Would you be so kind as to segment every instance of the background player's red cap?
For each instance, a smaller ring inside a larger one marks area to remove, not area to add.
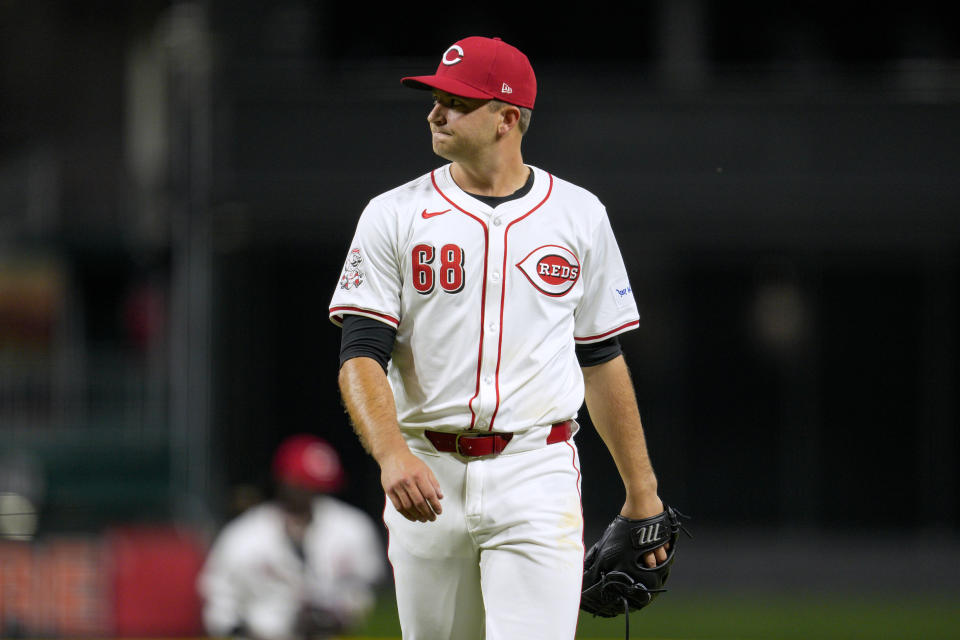
[[[515,105],[532,109],[536,98],[536,79],[528,58],[521,51],[497,38],[489,38],[473,36],[460,40],[446,50],[434,75],[406,77],[401,80],[405,86],[420,89],[438,89],[462,97],[484,99],[494,98]]]
[[[337,490],[342,486],[344,474],[338,455],[334,448],[324,440],[310,434],[298,434],[285,439],[278,448],[274,456],[272,468],[274,477],[277,482],[315,491],[329,492]]]

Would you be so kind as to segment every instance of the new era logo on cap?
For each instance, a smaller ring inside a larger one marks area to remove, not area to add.
[[[401,80],[405,86],[421,89],[437,89],[468,98],[496,98],[515,105],[532,109],[536,98],[536,78],[528,59],[521,51],[499,39],[473,36],[463,39],[450,46],[443,54],[435,75],[406,77]]]

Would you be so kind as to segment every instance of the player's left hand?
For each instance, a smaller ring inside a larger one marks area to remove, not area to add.
[[[636,499],[628,498],[621,510],[620,515],[635,520],[639,520],[660,514],[664,509],[662,501],[654,494],[644,498]],[[643,563],[650,568],[654,568],[667,560],[670,544],[668,542],[643,556]]]
[[[679,521],[687,516],[665,505],[663,512],[643,519],[632,519],[619,515],[610,523],[598,542],[593,545],[585,556],[581,606],[584,611],[604,617],[613,617],[629,611],[642,609],[651,603],[653,599],[666,590],[665,585],[675,556],[677,540],[681,531],[690,535]],[[645,566],[638,556],[646,557],[649,552],[665,549],[668,544],[672,547],[663,562],[654,567]]]

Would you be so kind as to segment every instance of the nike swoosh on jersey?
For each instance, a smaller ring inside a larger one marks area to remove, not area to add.
[[[442,211],[434,212],[428,212],[425,208],[421,214],[422,218],[426,219],[437,216],[441,215],[452,210],[448,209]]]

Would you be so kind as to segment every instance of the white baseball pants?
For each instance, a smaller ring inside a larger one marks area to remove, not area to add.
[[[529,437],[514,438],[520,452],[507,451],[496,457],[470,459],[436,451],[422,435],[407,436],[412,450],[431,467],[443,491],[442,514],[432,523],[409,522],[387,501],[384,518],[389,530],[388,557],[393,567],[403,640],[573,640],[575,633],[579,608],[584,552],[578,452],[573,440],[522,450],[530,445]]]

